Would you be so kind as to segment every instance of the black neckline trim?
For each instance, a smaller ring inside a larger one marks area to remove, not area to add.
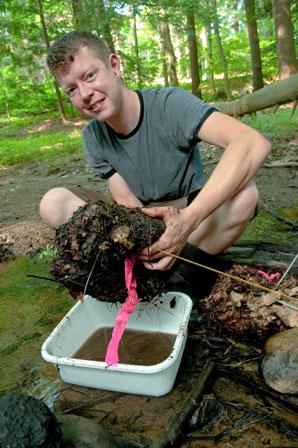
[[[106,126],[110,134],[114,135],[115,136],[119,139],[120,139],[124,140],[129,138],[136,134],[140,127],[143,121],[144,113],[144,102],[142,92],[139,90],[134,91],[137,93],[140,103],[140,115],[139,120],[136,127],[128,134],[124,135],[115,131],[108,123],[105,123]]]

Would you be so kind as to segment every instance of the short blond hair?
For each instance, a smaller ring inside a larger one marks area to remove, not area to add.
[[[54,74],[58,68],[67,64],[71,64],[74,60],[75,55],[77,54],[82,47],[87,47],[94,51],[95,55],[99,58],[106,64],[108,63],[110,51],[104,41],[95,34],[87,31],[72,31],[61,38],[56,40],[51,46],[48,51],[47,58],[47,64],[51,72]]]

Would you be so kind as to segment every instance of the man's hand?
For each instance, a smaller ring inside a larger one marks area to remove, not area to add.
[[[189,222],[186,218],[186,209],[178,210],[172,207],[155,207],[151,208],[142,208],[143,213],[151,217],[156,217],[161,218],[165,222],[166,228],[164,232],[158,240],[148,248],[143,249],[138,255],[138,259],[142,260],[145,267],[152,270],[166,270],[171,268],[175,261],[175,258],[169,255],[163,254],[162,250],[175,255],[180,253],[188,237],[192,230],[189,226]]]

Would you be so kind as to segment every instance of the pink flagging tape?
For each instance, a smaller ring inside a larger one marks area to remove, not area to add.
[[[277,272],[275,273],[269,274],[261,270],[256,270],[256,272],[264,278],[270,283],[271,283],[275,280],[278,280],[280,278],[281,274],[282,273]]]
[[[133,267],[136,259],[135,255],[130,257],[126,257],[124,265],[125,273],[125,281],[128,292],[128,295],[125,302],[121,307],[115,319],[114,326],[111,339],[108,345],[105,360],[108,366],[117,366],[119,358],[118,355],[118,350],[121,339],[126,327],[129,320],[130,315],[135,309],[138,303],[138,297],[136,289],[137,284],[135,275],[133,272]]]

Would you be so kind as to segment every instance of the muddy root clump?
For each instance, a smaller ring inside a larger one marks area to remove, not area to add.
[[[212,328],[216,327],[218,331],[232,336],[233,338],[245,340],[259,340],[260,342],[270,335],[289,328],[298,327],[298,312],[279,303],[280,296],[276,293],[267,292],[263,292],[258,289],[240,283],[227,277],[220,277],[217,281],[209,296],[199,302],[202,309],[206,314],[206,318],[209,324]],[[235,265],[228,273],[252,282],[260,284],[274,290],[275,284],[270,284],[256,273],[256,269],[243,265]],[[291,275],[277,288],[288,295],[297,297],[298,288],[296,279]],[[294,297],[292,302],[295,303]]]
[[[55,245],[57,249],[57,254],[51,268],[52,273],[55,279],[69,289],[70,293],[73,297],[81,297],[86,293],[99,300],[111,302],[124,302],[127,295],[124,274],[124,261],[126,256],[137,252],[150,245],[160,237],[165,228],[163,221],[156,218],[151,218],[143,214],[140,209],[124,207],[108,200],[87,204],[76,211],[71,219],[57,230]],[[166,290],[168,274],[163,272],[146,270],[141,263],[136,263],[134,270],[136,274],[138,294],[141,300],[148,301]]]

